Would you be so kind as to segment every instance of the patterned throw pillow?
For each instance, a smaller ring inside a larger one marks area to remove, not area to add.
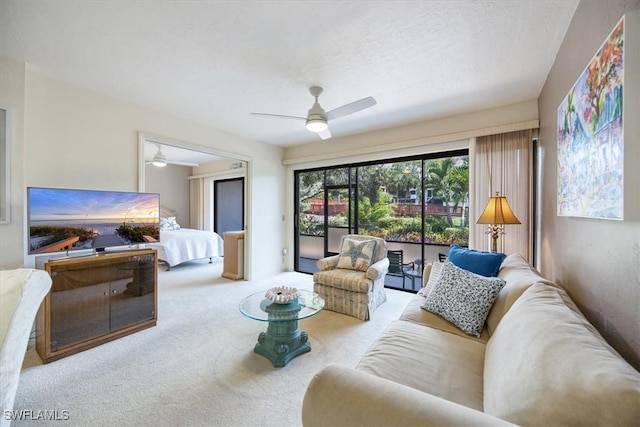
[[[479,337],[488,314],[500,290],[505,286],[506,282],[500,278],[480,276],[458,267],[449,261],[445,261],[440,276],[423,304],[422,308],[441,316],[455,325],[468,335]]]
[[[364,271],[366,271],[373,262],[377,242],[374,240],[358,240],[345,238],[343,241],[339,258],[337,268]]]
[[[160,229],[163,230],[179,230],[181,226],[177,223],[175,215],[171,217],[166,217],[168,218],[162,217],[160,219]]]

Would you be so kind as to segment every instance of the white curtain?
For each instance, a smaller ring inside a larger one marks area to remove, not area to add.
[[[190,228],[201,230],[204,228],[204,183],[202,178],[195,178],[189,180],[190,190]]]
[[[509,205],[521,224],[504,226],[505,234],[498,241],[497,251],[509,254],[519,252],[526,260],[530,261],[531,252],[532,182],[531,174],[532,168],[531,161],[533,130],[527,130],[481,137],[476,138],[475,155],[475,189],[473,202],[479,217],[487,203],[489,197],[494,196],[497,192],[506,197]],[[486,225],[474,224],[475,231],[474,247],[479,250],[491,250],[491,236],[485,233],[487,229]]]

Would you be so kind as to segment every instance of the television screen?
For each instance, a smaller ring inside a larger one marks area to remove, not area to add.
[[[27,190],[29,254],[45,254],[55,252],[93,249],[98,252],[110,247],[135,245],[159,240],[159,194],[149,193],[83,190],[29,187]]]

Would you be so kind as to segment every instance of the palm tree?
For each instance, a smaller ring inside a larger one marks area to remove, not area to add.
[[[447,158],[443,159],[430,160],[427,164],[427,172],[425,178],[425,188],[431,188],[435,196],[443,199],[446,207],[447,221],[450,227],[453,227],[453,222],[451,216],[450,203],[454,198],[454,192],[453,183],[451,179],[455,164],[453,158]]]
[[[454,208],[462,207],[460,226],[462,228],[468,227],[468,218],[466,215],[466,206],[469,195],[469,160],[468,156],[458,158],[461,162],[455,166],[451,172],[451,176],[453,195]]]
[[[446,207],[447,217],[447,221],[450,227],[454,226],[451,214],[451,203],[453,203],[453,208],[456,209],[462,205],[461,227],[465,228],[468,224],[468,219],[465,215],[467,199],[469,194],[468,183],[468,179],[469,160],[467,155],[462,157],[430,160],[427,164],[426,183],[426,188],[431,188],[435,196],[443,199]]]

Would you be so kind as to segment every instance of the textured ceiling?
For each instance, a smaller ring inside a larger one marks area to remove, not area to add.
[[[251,112],[304,116],[314,100],[307,89],[315,84],[325,88],[319,102],[326,111],[371,95],[379,102],[374,107],[331,122],[329,128],[335,137],[520,102],[538,97],[579,0],[418,1],[0,1],[0,55],[27,62],[35,71],[131,102],[177,115],[229,132],[283,147],[321,140],[305,129],[302,121],[250,116]]]

